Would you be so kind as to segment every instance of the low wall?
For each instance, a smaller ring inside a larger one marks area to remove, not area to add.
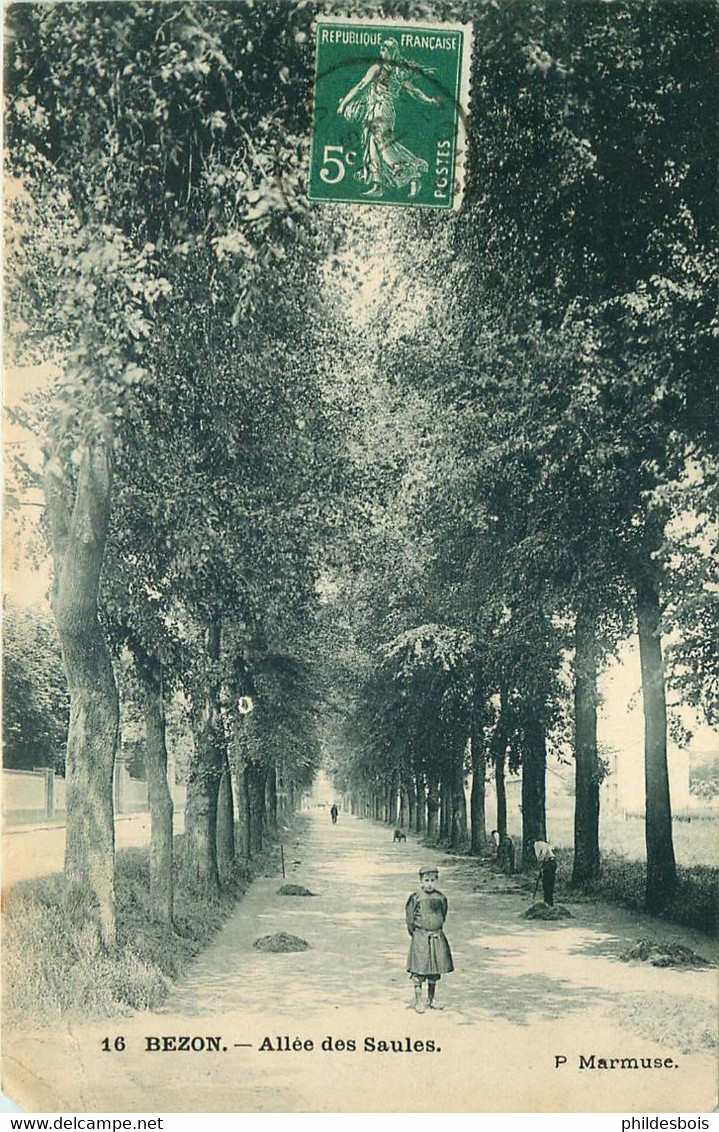
[[[2,808],[4,824],[9,825],[30,824],[49,820],[60,821],[64,819],[66,804],[66,781],[62,776],[52,773],[48,767],[30,771],[16,770],[4,770],[2,780]],[[116,762],[114,774],[114,806],[116,815],[148,811],[147,784],[130,776],[124,763]],[[171,790],[176,808],[185,809],[185,785],[173,784]]]

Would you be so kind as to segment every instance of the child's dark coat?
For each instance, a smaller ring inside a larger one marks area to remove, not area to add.
[[[407,927],[412,939],[406,968],[411,974],[427,976],[436,976],[453,971],[454,967],[450,947],[443,930],[448,908],[447,898],[439,891],[428,893],[418,891],[411,894],[406,905],[406,915]]]

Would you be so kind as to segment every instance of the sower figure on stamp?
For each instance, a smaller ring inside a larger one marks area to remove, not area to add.
[[[442,974],[452,972],[454,968],[450,947],[443,930],[448,910],[448,901],[444,894],[437,890],[438,868],[427,865],[419,870],[420,890],[412,893],[407,901],[405,910],[407,927],[411,937],[407,968],[414,986],[414,1008],[419,1013],[425,1013],[422,990],[423,983],[427,981],[428,993],[427,1005],[431,1009],[444,1009],[435,1002],[436,985]]]
[[[434,70],[402,58],[396,39],[387,38],[380,48],[381,62],[372,64],[364,76],[340,101],[337,112],[349,120],[362,122],[361,169],[356,172],[355,177],[368,185],[366,196],[381,197],[386,187],[399,188],[410,185],[410,197],[415,196],[419,190],[421,176],[430,170],[427,161],[415,155],[396,138],[396,103],[404,91],[417,101],[430,105],[440,105],[440,98],[426,94],[412,80],[415,75],[432,75]]]
[[[529,839],[527,843],[529,849],[534,851],[534,855],[539,867],[535,892],[541,876],[543,892],[543,901],[550,907],[554,905],[554,891],[557,863],[550,845],[547,841]]]

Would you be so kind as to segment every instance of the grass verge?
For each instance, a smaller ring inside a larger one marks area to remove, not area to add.
[[[601,853],[602,870],[599,879],[579,888],[571,888],[573,850],[566,848],[555,848],[554,852],[558,862],[556,899],[559,904],[563,901],[594,900],[617,904],[641,913],[645,911],[646,866],[644,862],[613,852]],[[719,869],[701,865],[677,866],[677,887],[673,897],[661,914],[660,919],[714,936],[719,932]],[[481,860],[449,848],[445,841],[430,847],[448,854],[447,860],[456,865],[457,860],[463,857],[470,861]]]
[[[181,869],[175,869],[175,926],[154,923],[149,912],[149,849],[120,850],[116,856],[116,900],[118,945],[112,954],[102,950],[94,924],[73,922],[63,906],[64,884],[62,873],[16,884],[8,896],[3,925],[3,1001],[6,1023],[45,1026],[63,1018],[99,1019],[119,1016],[132,1010],[157,1008],[165,1000],[173,982],[185,971],[194,957],[211,941],[255,876],[278,870],[276,849],[271,846],[248,867],[237,864],[217,899],[203,900],[186,886]],[[181,861],[181,838],[175,838],[175,862]]]
[[[571,890],[572,850],[558,849],[555,854],[558,861],[558,885],[567,896],[580,894],[587,897],[621,905],[636,911],[644,911],[646,867],[643,862],[630,859],[616,853],[603,853],[602,858],[602,872],[598,879],[578,890]],[[661,919],[716,936],[719,926],[719,869],[698,865],[688,867],[677,866],[677,886],[674,896],[661,914]]]

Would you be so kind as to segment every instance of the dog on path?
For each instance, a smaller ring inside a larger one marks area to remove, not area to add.
[[[393,842],[406,842],[406,836],[404,832],[400,829],[395,829],[393,836]]]

